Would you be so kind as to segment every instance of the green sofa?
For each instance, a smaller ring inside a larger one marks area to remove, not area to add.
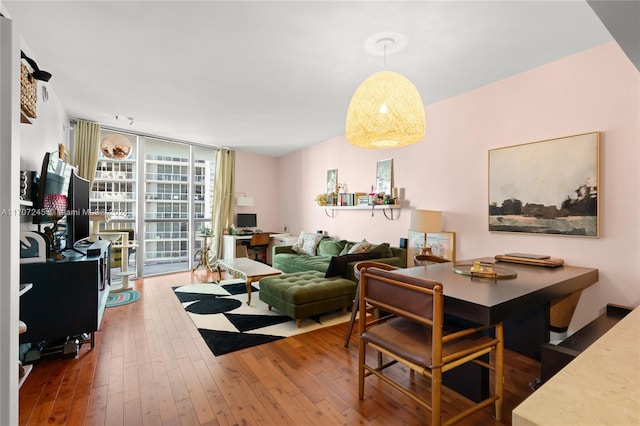
[[[357,283],[353,269],[354,264],[360,261],[351,259],[358,256],[347,255],[348,250],[357,243],[344,240],[326,238],[319,242],[316,250],[317,254],[313,256],[306,254],[300,254],[294,251],[291,245],[281,246],[274,246],[272,252],[272,266],[286,273],[290,273],[310,271],[315,271],[326,273],[330,266],[333,257],[337,257],[330,267],[334,268],[338,262],[345,261],[337,268],[341,271],[340,275]],[[368,253],[379,253],[380,257],[367,259],[404,268],[407,264],[407,253],[406,249],[391,247],[388,243],[372,244]]]

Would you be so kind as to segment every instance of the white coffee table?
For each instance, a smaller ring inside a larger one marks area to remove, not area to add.
[[[224,258],[216,261],[215,264],[217,268],[220,279],[221,279],[221,269],[225,269],[232,274],[242,276],[246,281],[246,285],[248,297],[247,304],[251,304],[251,283],[258,281],[262,278],[268,276],[280,275],[282,271],[276,269],[266,264],[247,258]]]

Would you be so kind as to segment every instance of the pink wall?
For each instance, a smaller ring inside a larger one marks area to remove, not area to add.
[[[268,232],[282,231],[285,223],[281,221],[278,215],[279,196],[278,185],[278,159],[240,151],[236,151],[236,166],[235,197],[244,193],[255,201],[252,207],[243,207],[235,206],[236,213],[257,213],[257,227]]]
[[[584,292],[570,328],[575,330],[597,316],[608,302],[637,306],[640,302],[640,176],[638,172],[640,131],[640,74],[616,44],[612,42],[426,107],[427,129],[424,141],[414,146],[387,150],[363,150],[352,147],[340,136],[276,160],[275,164],[261,156],[238,155],[238,168],[253,165],[273,177],[260,176],[259,172],[238,173],[237,191],[245,191],[256,198],[256,207],[265,208],[265,224],[281,230],[286,223],[292,232],[326,230],[332,236],[353,240],[365,238],[372,242],[388,241],[394,245],[407,234],[411,208],[443,210],[443,229],[457,233],[457,259],[518,251],[545,253],[562,258],[570,265],[598,267],[601,281]],[[601,131],[601,238],[589,238],[518,234],[490,233],[487,226],[488,149],[583,133]],[[374,182],[376,161],[392,157],[394,165],[394,186],[404,189],[403,209],[396,220],[388,221],[378,211],[373,218],[369,211],[337,211],[333,220],[314,204],[316,193],[324,192],[327,169],[338,168],[338,182],[347,182],[350,191],[367,191]],[[278,201],[273,205],[270,197],[257,199],[264,190]]]

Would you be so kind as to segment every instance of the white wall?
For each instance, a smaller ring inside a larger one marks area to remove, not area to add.
[[[457,260],[515,251],[547,254],[564,259],[567,264],[599,268],[600,282],[584,291],[570,328],[576,330],[600,314],[608,302],[636,306],[640,303],[640,174],[638,166],[640,157],[640,74],[616,43],[612,42],[426,107],[426,137],[418,145],[388,150],[364,150],[352,147],[341,136],[282,158],[279,164],[279,187],[287,187],[287,198],[283,199],[279,220],[290,225],[293,232],[327,230],[330,235],[351,240],[366,238],[372,242],[386,241],[397,245],[400,237],[406,237],[409,226],[411,208],[443,210],[443,230],[457,232]],[[600,199],[601,238],[596,238],[488,232],[488,150],[496,148],[584,133],[601,131]],[[338,182],[347,182],[350,191],[368,191],[374,181],[376,161],[393,157],[394,185],[404,189],[403,210],[397,220],[388,221],[379,213],[372,217],[369,211],[337,211],[333,220],[314,204],[315,194],[325,191],[327,169],[338,168]]]
[[[245,193],[254,200],[254,205],[249,207],[234,206],[236,213],[257,213],[257,228],[267,232],[282,232],[286,223],[281,221],[279,213],[283,198],[286,199],[288,188],[278,186],[278,159],[246,152],[236,151],[236,174],[235,189],[236,193],[234,199],[241,193]]]
[[[19,274],[18,265],[18,251],[17,244],[19,219],[14,213],[18,208],[18,182],[17,178],[19,137],[17,124],[19,96],[15,89],[19,81],[17,53],[19,49],[16,35],[11,20],[0,16],[0,149],[2,153],[0,157],[0,207],[2,211],[0,218],[0,342],[0,384],[0,424],[17,424],[18,418],[18,303]]]
[[[39,82],[39,97],[37,107],[37,118],[32,120],[32,124],[21,123],[19,127],[20,137],[20,170],[35,171],[37,175],[40,175],[43,159],[46,152],[58,151],[58,145],[63,142],[68,150],[71,146],[68,140],[69,128],[69,119],[63,107],[50,84]],[[30,217],[21,217],[21,230],[34,229]],[[48,86],[49,100],[45,102],[40,99],[42,84]],[[54,76],[49,82],[53,82]]]
[[[52,85],[55,79],[55,74],[49,83],[39,82],[39,96],[42,94],[41,89],[43,85],[48,86],[49,99],[45,102],[39,98],[37,108],[37,118],[33,120],[33,124],[20,124],[20,130],[22,143],[21,147],[22,153],[20,160],[20,166],[22,170],[35,170],[39,175],[44,155],[47,152],[58,151],[58,143],[64,143],[68,150],[70,149],[69,136],[69,118],[54,91]]]
[[[1,208],[11,212],[20,212],[19,200],[19,182],[18,178],[20,170],[40,170],[45,152],[57,150],[58,143],[66,143],[63,124],[68,123],[68,118],[54,92],[50,88],[48,102],[38,101],[38,117],[33,124],[19,124],[19,74],[10,76],[6,65],[17,71],[19,62],[19,50],[23,49],[29,55],[28,47],[19,38],[19,29],[14,27],[12,32],[5,31],[9,26],[9,19],[2,18],[0,29],[2,33],[2,48],[0,62],[0,76],[2,99],[0,119],[2,123],[0,127],[2,159],[0,169],[0,192]],[[2,351],[0,357],[0,376],[2,385],[0,391],[0,424],[18,424],[18,382],[17,378],[18,344],[17,326],[19,318],[19,249],[18,242],[20,230],[31,229],[30,218],[4,214],[0,219],[0,276],[1,280],[0,339],[2,343]]]

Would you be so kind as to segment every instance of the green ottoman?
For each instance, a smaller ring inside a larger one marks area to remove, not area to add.
[[[338,276],[325,279],[324,273],[317,271],[305,271],[262,278],[259,282],[259,299],[269,305],[269,311],[273,307],[296,320],[297,326],[300,327],[302,318],[329,312],[340,309],[345,309],[352,304],[357,285],[354,281]]]

